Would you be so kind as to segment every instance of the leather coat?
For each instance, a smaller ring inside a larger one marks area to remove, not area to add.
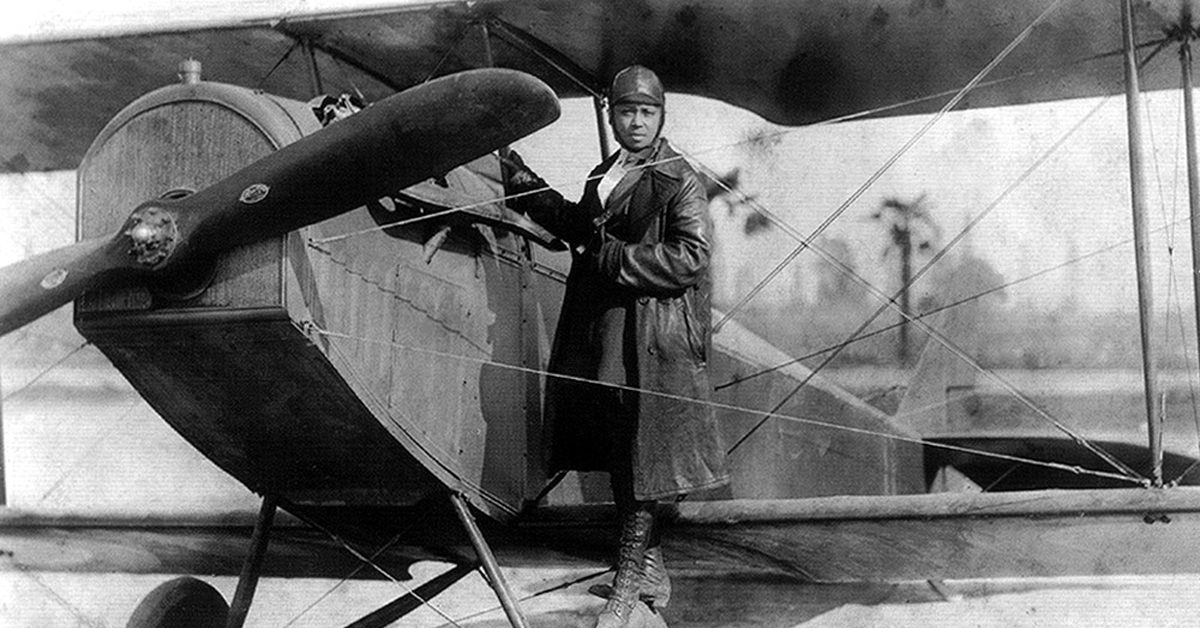
[[[632,445],[634,495],[639,500],[654,500],[728,483],[724,451],[712,406],[705,404],[712,396],[707,366],[711,350],[710,263],[712,230],[705,193],[695,171],[661,138],[629,195],[620,238],[597,227],[605,213],[597,193],[598,181],[619,156],[618,152],[593,169],[579,204],[570,202],[552,190],[516,199],[510,203],[576,248],[549,364],[550,372],[580,379],[548,377],[545,417],[550,439],[550,467],[557,469],[612,471],[614,422],[612,416],[613,390],[578,380],[596,381],[598,364],[594,336],[585,333],[602,315],[595,295],[613,289],[626,292],[634,314],[627,318],[625,360],[632,375],[625,385],[654,392],[631,395],[636,431]],[[534,174],[509,192],[545,186]]]

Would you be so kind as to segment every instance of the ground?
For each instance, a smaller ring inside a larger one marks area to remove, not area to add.
[[[1150,627],[1195,626],[1200,612],[1200,576],[1125,576],[820,585],[781,580],[677,578],[671,607],[663,613],[668,625],[674,628],[761,627],[806,628],[918,626],[922,628],[1015,627]],[[50,626],[123,626],[142,595],[171,576],[39,573],[17,569],[0,572],[0,625],[16,628]],[[261,581],[247,627],[264,627],[344,625],[405,592],[405,585],[385,580],[340,583],[334,580],[269,578]],[[396,626],[429,627],[499,628],[508,625],[482,578],[473,574],[433,601],[438,610],[424,608],[398,622]],[[532,628],[589,627],[602,602],[586,593],[587,581],[521,602]],[[505,569],[506,577],[518,595],[526,596],[596,571],[595,565],[565,568]],[[413,567],[414,583],[433,576],[448,567],[438,563],[420,563]],[[236,584],[234,577],[206,578],[229,599]]]

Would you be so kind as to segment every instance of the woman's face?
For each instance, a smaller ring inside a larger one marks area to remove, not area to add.
[[[628,150],[636,152],[650,146],[657,137],[662,123],[662,107],[656,105],[640,103],[619,103],[613,106],[611,114],[611,121],[614,132],[620,144]]]

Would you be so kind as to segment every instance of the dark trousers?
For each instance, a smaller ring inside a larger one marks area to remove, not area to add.
[[[638,501],[634,493],[634,460],[633,451],[637,434],[636,393],[619,389],[610,389],[612,403],[606,406],[613,409],[608,414],[611,427],[610,433],[610,479],[614,502],[617,510],[618,518],[622,519],[641,510],[655,516],[656,501]],[[658,525],[652,525],[648,547],[653,548],[659,545]]]

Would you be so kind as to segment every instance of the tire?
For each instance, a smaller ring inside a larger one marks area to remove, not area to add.
[[[221,594],[209,584],[193,577],[178,577],[161,584],[146,595],[135,609],[125,628],[223,628],[229,611],[228,605]]]

